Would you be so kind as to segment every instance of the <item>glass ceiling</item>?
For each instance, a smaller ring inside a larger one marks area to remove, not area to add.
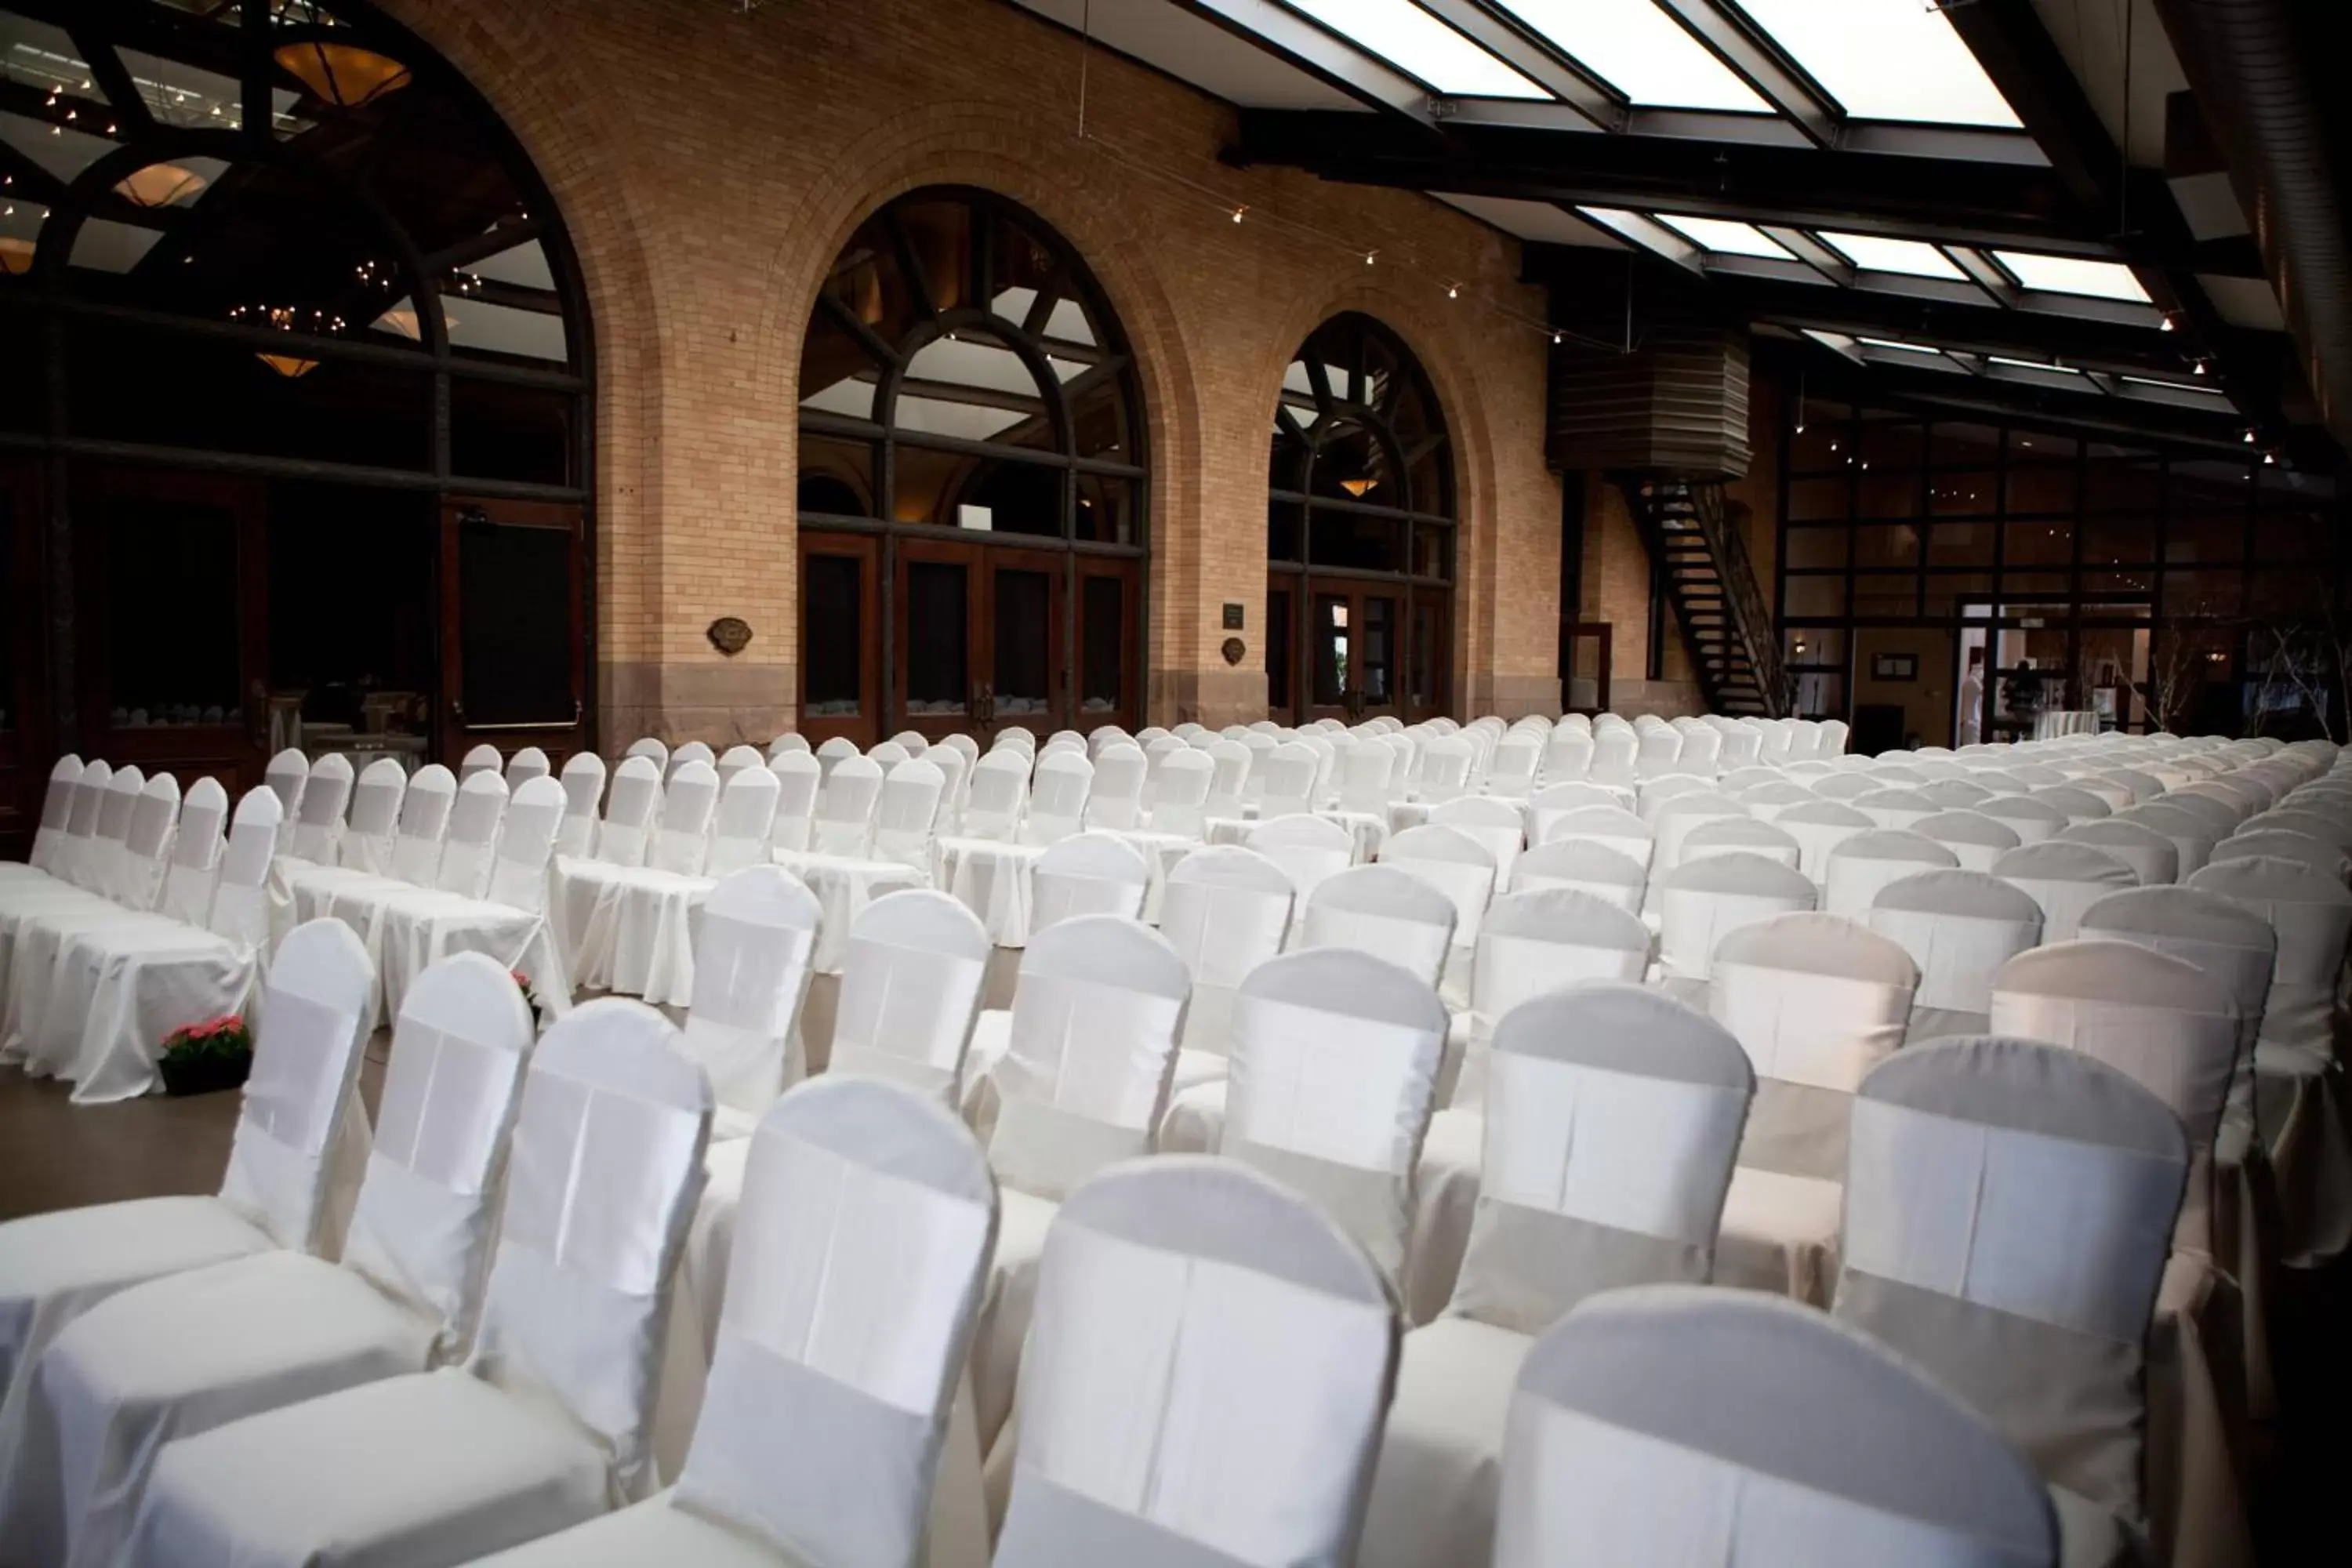
[[[2023,288],[2142,303],[2151,303],[2149,296],[2127,267],[2115,263],[1997,249],[1992,255]]]
[[[1923,0],[1740,0],[1745,11],[1855,118],[2014,128],[2021,123],[1944,15]]]
[[[1334,32],[1445,95],[1548,100],[1553,95],[1409,0],[1290,0],[1291,5]]]
[[[1966,281],[1966,276],[1958,267],[1933,245],[1921,241],[1822,230],[1818,237],[1861,269],[1890,272],[1915,277]]]
[[[1747,256],[1780,260],[1794,260],[1793,253],[1755,226],[1743,222],[1706,218],[1657,215],[1656,221],[1710,252]]]
[[[1769,113],[1770,106],[1652,0],[1499,0],[1501,6],[1620,90],[1635,104]]]

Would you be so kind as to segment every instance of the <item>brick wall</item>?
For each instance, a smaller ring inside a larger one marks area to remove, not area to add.
[[[1152,528],[1148,688],[1151,718],[1223,723],[1264,714],[1258,609],[1241,668],[1223,664],[1220,604],[1264,605],[1266,438],[1282,370],[1309,330],[1337,310],[1362,310],[1391,326],[1426,366],[1454,438],[1461,520],[1454,664],[1458,700],[1482,710],[1557,710],[1558,486],[1541,460],[1545,338],[1487,305],[1540,321],[1540,292],[1519,285],[1513,241],[1418,195],[1332,185],[1293,172],[1230,170],[1215,158],[1236,131],[1231,109],[1170,79],[1097,49],[1087,62],[1087,140],[1077,136],[1080,40],[1000,0],[794,0],[744,15],[716,0],[383,0],[384,9],[444,52],[504,116],[550,185],[579,251],[593,315],[597,361],[598,672],[603,735],[763,739],[794,720],[797,603],[793,516],[796,383],[801,338],[824,271],[863,216],[902,192],[940,183],[980,185],[1021,202],[1066,236],[1096,271],[1138,357],[1150,443]],[[744,617],[755,640],[732,661],[710,648],[703,628],[722,614]]]

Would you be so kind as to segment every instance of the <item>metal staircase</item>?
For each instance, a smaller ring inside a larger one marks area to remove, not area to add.
[[[1720,482],[1653,475],[1618,478],[1675,616],[1710,710],[1728,716],[1784,717],[1792,710],[1777,635],[1738,531],[1727,519]]]

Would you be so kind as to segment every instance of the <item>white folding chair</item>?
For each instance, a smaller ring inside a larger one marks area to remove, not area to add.
[[[1378,739],[1359,740],[1339,750],[1339,808],[1343,811],[1376,815],[1384,819],[1393,794],[1391,776],[1397,762],[1395,751]]]
[[[1498,883],[1495,858],[1482,844],[1454,828],[1431,824],[1393,834],[1381,847],[1378,864],[1404,870],[1446,896],[1455,910],[1452,944],[1461,954],[1456,989],[1466,1002],[1468,960],[1475,946],[1486,905]]]
[[[460,786],[478,773],[486,771],[502,773],[505,759],[495,745],[483,742],[468,749],[462,758],[457,774]]]
[[[1788,805],[1772,816],[1773,825],[1798,840],[1801,849],[1799,870],[1818,884],[1825,883],[1831,854],[1845,839],[1874,828],[1872,819],[1847,804],[1823,798]]]
[[[1262,784],[1258,797],[1260,821],[1311,812],[1315,808],[1314,785],[1318,765],[1318,753],[1302,742],[1291,741],[1277,744],[1265,753],[1262,766]]]
[[[1508,886],[1516,859],[1525,847],[1525,814],[1519,805],[1493,797],[1467,796],[1436,805],[1430,812],[1428,824],[1448,827],[1465,835],[1486,848],[1496,864],[1496,889]]]
[[[1801,858],[1801,847],[1794,837],[1769,822],[1744,816],[1699,817],[1682,838],[1678,859],[1683,865],[1713,855],[1738,852],[1756,854],[1795,869]]]
[[[2011,826],[1971,808],[1942,811],[1920,820],[1909,830],[1944,847],[1956,858],[1962,869],[1988,874],[2001,854],[2020,847],[2021,840]]]
[[[592,752],[583,751],[568,757],[561,772],[561,784],[565,795],[565,809],[558,828],[555,853],[574,858],[586,858],[593,847],[597,812],[601,804],[608,772],[602,758]]]
[[[665,775],[666,784],[677,777],[682,768],[691,763],[699,763],[715,768],[717,758],[713,747],[700,741],[688,741],[676,747],[670,754]]]
[[[1460,908],[1454,898],[1424,877],[1394,865],[1358,866],[1327,879],[1299,910],[1293,947],[1302,950],[1336,947],[1364,952],[1399,966],[1425,984],[1435,987],[1453,946]]]
[[[205,777],[192,784],[184,799],[157,906],[158,913],[191,926],[206,927],[220,858],[225,850],[228,805],[226,791],[216,779]]]
[[[1160,930],[1187,964],[1192,985],[1174,1085],[1176,1093],[1224,1078],[1233,998],[1243,978],[1282,949],[1297,902],[1293,880],[1277,863],[1253,849],[1213,845],[1189,853],[1168,873]]]
[[[981,759],[972,769],[961,826],[963,837],[995,841],[1009,841],[1015,838],[1028,799],[1030,763],[1016,749],[1000,749]]]
[[[275,753],[265,767],[264,784],[278,796],[281,807],[282,839],[278,853],[288,852],[294,823],[298,820],[301,795],[306,788],[310,766],[307,757],[298,747],[290,747]]]
[[[767,752],[767,760],[772,764],[784,755],[792,752],[811,753],[812,749],[806,737],[797,732],[789,731],[778,735],[770,742]]]
[[[527,746],[518,750],[505,763],[505,775],[511,792],[536,778],[550,776],[553,770],[545,751],[538,746]]]
[[[1979,1034],[1988,1031],[1993,975],[2011,958],[2040,944],[2043,921],[2040,907],[2021,890],[1988,874],[1964,869],[1927,869],[1889,883],[1875,895],[1865,920],[1871,930],[1900,944],[1917,965],[1920,976],[1906,1036],[1906,1044],[1943,1037]]]
[[[1207,817],[1238,819],[1244,816],[1244,790],[1252,767],[1252,754],[1247,745],[1229,735],[1221,737],[1206,748],[1214,765],[1211,789],[1203,809]],[[1250,733],[1244,730],[1238,732],[1244,736]]]
[[[1522,800],[1532,795],[1544,754],[1544,738],[1535,732],[1505,737],[1497,743],[1489,766],[1486,785],[1488,795],[1501,799]]]
[[[1638,915],[1643,903],[1648,877],[1641,862],[1600,842],[1572,839],[1541,845],[1522,854],[1516,862],[1509,892],[1526,892],[1562,887],[1590,893],[1614,906]]]
[[[1477,752],[1473,742],[1461,735],[1439,735],[1420,747],[1418,766],[1413,778],[1412,798],[1433,804],[1454,798],[1468,791]]]
[[[198,1541],[235,1562],[464,1562],[585,1521],[655,1489],[649,1433],[670,1278],[691,1210],[712,1110],[708,1080],[676,1047],[676,1032],[650,1007],[610,997],[587,1004],[561,1020],[533,1050],[518,1117],[509,1179],[477,1344],[467,1366],[385,1379],[247,1418],[167,1447],[156,1463],[123,1563],[143,1566],[175,1562]],[[575,1208],[581,1193],[602,1195],[593,1220]]]
[[[2048,1485],[2069,1563],[2120,1560],[2125,1520],[2141,1517],[2146,1347],[2188,1160],[2179,1122],[2157,1098],[2101,1061],[2035,1040],[1977,1037],[1900,1051],[1867,1075],[1856,1098],[1834,1318],[1866,1332],[1965,1402],[2032,1461]]]
[[[1031,911],[1028,929],[1031,938],[1063,921],[1088,915],[1117,915],[1131,920],[1139,917],[1149,888],[1150,868],[1143,853],[1125,839],[1105,833],[1085,833],[1061,839],[1040,854],[1031,872]]]
[[[630,743],[624,754],[624,760],[634,758],[647,758],[653,763],[657,778],[667,771],[670,754],[667,745],[656,738],[645,737]]]
[[[715,765],[722,793],[727,785],[735,776],[748,768],[764,768],[764,758],[756,747],[739,744],[730,747],[717,759]]]
[[[1593,842],[1627,857],[1647,871],[1653,861],[1655,845],[1651,829],[1636,815],[1617,805],[1593,805],[1580,806],[1555,816],[1544,829],[1538,843],[1545,846],[1572,842]]]
[[[719,784],[714,764],[709,761],[687,755],[688,748],[681,747],[674,757],[646,862],[652,870],[687,877],[701,876],[708,854],[711,823],[718,805]]]
[[[70,816],[76,786],[84,767],[79,757],[68,752],[53,763],[46,786],[42,810],[27,860],[31,868],[53,877],[58,872],[67,826]],[[0,877],[14,882],[20,875],[11,870],[0,870]]]

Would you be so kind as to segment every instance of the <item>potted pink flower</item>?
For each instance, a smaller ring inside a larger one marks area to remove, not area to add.
[[[517,984],[536,1025],[541,1018],[541,1004],[533,990],[529,977],[520,970],[510,970],[510,975]]]
[[[177,1028],[164,1038],[159,1068],[167,1095],[183,1096],[236,1088],[247,1082],[252,1061],[252,1034],[243,1016],[231,1014]]]

